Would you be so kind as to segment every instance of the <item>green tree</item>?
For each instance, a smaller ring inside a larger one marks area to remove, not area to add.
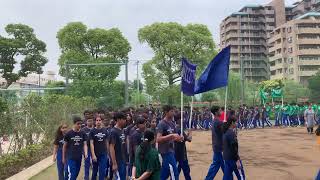
[[[129,90],[133,91],[137,91],[138,87],[137,88],[138,83],[137,82],[139,81],[135,80],[134,81],[130,83],[130,87],[131,89]],[[144,85],[140,79],[139,82],[139,92],[141,93],[143,91],[144,87]]]
[[[26,76],[31,73],[42,73],[42,67],[47,63],[47,59],[43,55],[46,51],[46,44],[42,41],[37,38],[32,28],[26,25],[20,24],[9,24],[4,28],[9,37],[0,36],[0,68],[2,76],[6,81],[6,88],[10,86],[14,82],[15,82],[21,78]],[[20,70],[15,73],[14,69],[19,62]]]
[[[180,81],[181,73],[181,58],[184,57],[188,58],[192,62],[198,65],[198,71],[199,75],[216,53],[214,42],[212,38],[212,35],[209,30],[205,25],[197,24],[189,24],[185,26],[172,22],[169,23],[157,23],[141,28],[138,33],[138,37],[141,43],[147,43],[154,52],[154,56],[151,60],[143,65],[143,75],[146,81],[146,87],[148,94],[154,96],[165,90],[172,90],[172,88],[176,83]],[[174,103],[174,97],[172,93],[169,93],[167,99],[167,103],[172,104]]]
[[[81,63],[85,64],[90,63],[125,63],[128,59],[128,54],[131,48],[128,41],[122,34],[119,29],[115,28],[109,29],[110,30],[97,28],[93,29],[88,29],[87,26],[80,22],[72,22],[63,27],[57,34],[59,45],[62,53],[59,59],[60,70],[60,74],[65,77],[67,76],[66,64]],[[113,80],[117,77],[120,71],[120,65],[114,65],[110,66],[95,66],[91,67],[87,66],[83,67],[75,66],[70,67],[68,74],[69,78],[73,79],[73,85],[78,89],[77,94],[80,96],[87,96],[100,97],[104,95],[98,93],[104,90],[102,89],[97,92],[97,88],[102,88],[111,84]],[[102,87],[98,87],[101,85],[102,83]]]
[[[317,72],[316,74],[311,77],[308,81],[308,86],[310,90],[310,100],[317,102],[320,102],[320,72]]]
[[[283,91],[284,101],[289,103],[293,103],[297,102],[297,99],[301,97],[309,97],[310,93],[309,89],[305,87],[301,84],[292,80],[284,80],[283,82],[284,86]]]
[[[123,107],[125,103],[125,98],[124,100],[125,94],[125,82],[123,81],[115,81],[110,84],[105,86],[106,87],[101,89],[103,91],[105,91],[100,93],[104,95],[98,98],[97,99],[97,106],[100,108],[105,108],[109,107],[118,108]],[[100,89],[96,89],[99,90],[101,90]]]
[[[62,81],[50,81],[46,84],[46,88],[53,88],[62,87],[66,87],[65,83]],[[48,94],[59,94],[61,95],[65,93],[65,90],[46,90],[45,93]]]

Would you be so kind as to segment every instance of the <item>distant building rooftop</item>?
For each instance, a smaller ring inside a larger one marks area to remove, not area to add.
[[[307,17],[313,16],[320,17],[320,13],[318,12],[307,12],[309,13],[305,13],[305,14],[298,17],[295,19],[303,19]]]

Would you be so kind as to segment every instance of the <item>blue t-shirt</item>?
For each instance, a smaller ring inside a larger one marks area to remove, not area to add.
[[[212,147],[214,152],[222,152],[222,135],[223,137],[222,127],[223,123],[218,119],[214,119],[212,129]]]
[[[161,120],[158,125],[157,128],[157,133],[159,133],[163,136],[168,136],[166,135],[172,134],[176,132],[175,125],[172,121],[162,120]],[[168,142],[163,142],[158,144],[158,149],[161,154],[169,153],[170,152],[174,152],[174,141],[166,141]]]
[[[95,155],[98,156],[102,155],[107,153],[106,142],[107,138],[107,134],[105,128],[99,128],[101,129],[93,128],[90,132],[89,138],[91,142],[91,140],[93,140]]]
[[[130,138],[130,159],[133,160],[135,159],[135,154],[136,150],[138,147],[143,141],[143,132],[142,132],[138,129],[136,129],[132,134]]]
[[[124,132],[124,130],[119,129],[115,127],[111,129],[110,134],[110,138],[109,143],[114,145],[115,151],[116,160],[119,167],[120,163],[125,163],[126,161],[126,138]]]
[[[88,141],[87,140],[88,150],[89,152],[90,150],[89,146],[90,148],[90,141],[89,140],[90,136],[89,138],[90,134],[90,131],[94,128],[88,128],[87,126],[85,127],[84,127],[80,130],[83,131],[86,135],[86,137]]]
[[[76,132],[73,130],[71,130],[65,135],[64,140],[67,144],[67,158],[72,160],[81,161],[82,157],[83,150],[84,144],[87,140],[86,134],[82,131]]]
[[[237,138],[235,132],[231,129],[229,129],[224,133],[223,138],[223,156],[224,160],[235,160],[235,161],[239,159],[238,150],[238,143]]]
[[[59,150],[62,150],[64,142],[64,137],[63,136],[59,138],[56,138],[54,141],[54,145],[57,145]]]

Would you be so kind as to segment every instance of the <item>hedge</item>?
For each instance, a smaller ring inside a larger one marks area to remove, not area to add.
[[[19,151],[15,154],[8,154],[0,157],[0,179],[5,179],[25,169],[42,160],[50,155],[52,151],[51,150],[51,146],[46,144],[34,144],[36,145],[31,145]]]

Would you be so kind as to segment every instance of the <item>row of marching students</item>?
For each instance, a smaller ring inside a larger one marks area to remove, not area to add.
[[[90,114],[87,110],[84,114],[85,118],[84,122],[77,116],[73,116],[73,128],[69,130],[67,124],[63,124],[58,128],[54,144],[54,154],[53,152],[54,161],[57,161],[57,165],[59,180],[66,179],[74,180],[78,178],[82,160],[84,156],[84,179],[90,179],[89,174],[90,166],[92,166],[92,174],[91,179],[96,179],[99,171],[99,180],[104,178],[125,180],[128,176],[132,179],[167,179],[170,175],[172,179],[178,179],[179,173],[182,169],[185,175],[186,179],[191,179],[190,174],[190,169],[188,165],[186,152],[185,141],[191,141],[189,133],[184,133],[184,138],[179,135],[173,120],[175,113],[174,109],[170,106],[164,106],[164,118],[159,122],[156,131],[156,119],[152,119],[149,123],[146,113],[127,111],[117,112],[113,113],[113,119],[109,122],[104,121],[104,114]],[[146,131],[146,122],[152,126]],[[159,155],[159,151],[162,159],[162,165],[160,164]],[[134,118],[135,124],[131,123]],[[178,166],[175,165],[178,160]]]
[[[238,180],[245,180],[245,175],[243,165],[240,157],[236,132],[235,133],[237,119],[234,112],[230,114],[226,122],[221,121],[220,117],[222,110],[217,106],[213,106],[211,109],[214,118],[212,128],[212,137],[213,159],[212,163],[210,166],[205,180],[210,180],[214,179],[220,167],[223,173],[223,180],[233,180],[233,173],[235,174]]]

